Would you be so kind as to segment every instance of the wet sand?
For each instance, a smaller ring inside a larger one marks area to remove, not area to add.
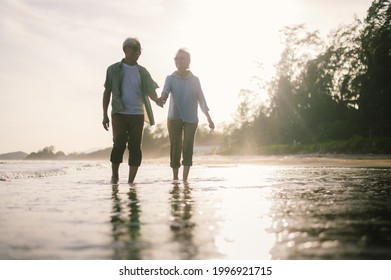
[[[309,166],[348,167],[378,167],[391,168],[391,155],[349,155],[345,154],[341,155],[333,155],[313,154],[311,155],[296,155],[274,156],[216,156],[211,157],[209,156],[199,156],[199,161],[213,163],[226,163],[228,157],[228,161],[234,163],[244,163],[266,165],[276,165]]]
[[[189,183],[173,182],[166,158],[155,160],[146,159],[141,166],[134,186],[126,183],[127,166],[121,165],[120,185],[109,184],[110,168],[108,162],[73,162],[65,163],[37,162],[3,163],[3,170],[23,169],[41,170],[28,176],[8,176],[9,180],[0,182],[0,259],[140,259],[144,260],[237,259],[391,259],[391,159],[385,156],[335,157],[315,156],[259,157],[227,157],[198,155],[191,170]]]

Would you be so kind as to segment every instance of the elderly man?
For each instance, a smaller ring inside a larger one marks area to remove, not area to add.
[[[123,49],[125,56],[122,60],[108,67],[104,85],[105,89],[103,93],[103,119],[102,123],[105,130],[109,129],[110,120],[108,114],[108,109],[111,98],[112,109],[111,113],[113,137],[113,147],[110,158],[112,165],[112,172],[111,183],[116,185],[119,181],[119,167],[123,160],[123,155],[127,144],[129,152],[129,170],[128,183],[133,183],[142,159],[141,145],[144,121],[144,112],[146,112],[148,121],[152,126],[154,123],[154,117],[149,99],[153,100],[157,105],[163,107],[162,103],[158,98],[155,90],[159,87],[145,68],[137,63],[138,59],[141,54],[141,43],[135,38],[127,38],[123,43]]]

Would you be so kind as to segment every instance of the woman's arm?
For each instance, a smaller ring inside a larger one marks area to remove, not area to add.
[[[214,131],[215,125],[210,116],[209,112],[205,112],[204,114],[206,115],[209,125],[209,127],[212,131],[213,129]]]

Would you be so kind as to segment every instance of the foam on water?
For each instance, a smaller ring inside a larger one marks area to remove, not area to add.
[[[85,162],[77,161],[34,161],[23,160],[19,161],[0,161],[0,181],[8,181],[22,179],[30,179],[39,178],[62,175],[69,174],[78,170],[81,170],[95,168],[100,168],[106,165],[102,163]]]

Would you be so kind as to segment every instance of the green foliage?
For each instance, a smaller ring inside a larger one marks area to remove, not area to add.
[[[48,146],[37,152],[34,152],[30,154],[26,157],[26,159],[31,160],[50,160],[57,159],[65,154],[62,152],[54,153],[55,149],[54,146]]]
[[[390,1],[383,0],[373,1],[372,6],[368,9],[368,14],[365,20],[365,27],[362,33],[361,39],[362,51],[361,60],[367,67],[366,73],[361,77],[361,86],[358,90],[360,96],[359,101],[359,105],[361,109],[360,120],[366,128],[367,135],[371,136],[391,136],[391,81],[390,77],[391,73],[391,8]]]
[[[240,91],[241,103],[239,104],[235,124],[228,126],[223,148],[226,153],[259,153],[274,154],[303,152],[364,152],[371,153],[390,152],[391,120],[391,8],[389,0],[374,0],[364,21],[356,20],[351,24],[341,26],[329,34],[327,40],[322,40],[317,31],[308,31],[304,25],[285,27],[282,31],[285,48],[276,67],[276,75],[269,83],[268,90],[271,101],[269,106],[254,108],[251,97],[255,92]]]
[[[148,126],[144,129],[142,146],[143,148],[143,153],[147,156],[154,156],[158,157],[170,154],[169,153],[169,141],[167,131],[165,124],[160,123],[153,127]]]
[[[347,140],[337,140],[307,144],[299,144],[271,145],[260,147],[259,154],[268,155],[304,154],[391,154],[391,138],[375,138],[369,141],[366,137],[356,136]]]

